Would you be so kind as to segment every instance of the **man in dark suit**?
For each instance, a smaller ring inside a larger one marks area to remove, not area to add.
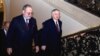
[[[6,38],[8,37],[6,37],[9,26],[10,22],[9,21],[5,21],[3,24],[3,26],[0,30],[0,56],[6,56],[7,55],[6,48]]]
[[[33,11],[32,10],[32,6],[28,4],[27,4],[23,6],[22,15],[20,15],[16,17],[15,16],[11,22],[8,32],[7,37],[7,52],[9,55],[16,56],[32,56],[32,43],[34,37],[35,46],[36,50],[37,53],[39,51],[38,42],[37,30],[37,26],[35,18],[32,17]]]
[[[58,9],[54,9],[54,11],[53,9],[51,13],[53,14],[51,15],[52,17],[43,23],[42,37],[42,44],[41,49],[44,51],[46,51],[47,56],[60,56],[61,46],[61,42],[62,28],[62,22],[60,20],[60,11]]]

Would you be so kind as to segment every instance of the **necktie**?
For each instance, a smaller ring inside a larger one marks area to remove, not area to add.
[[[29,22],[29,19],[26,19],[26,24],[28,30],[29,28],[29,24],[28,26]]]
[[[56,20],[56,29],[59,33],[59,26]]]

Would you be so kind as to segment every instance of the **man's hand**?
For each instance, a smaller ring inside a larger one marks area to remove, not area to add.
[[[42,48],[41,49],[44,51],[46,50],[46,46],[44,45],[40,47]]]
[[[35,52],[38,53],[39,51],[39,46],[36,46],[35,49],[36,49]]]
[[[7,48],[7,52],[9,56],[10,55],[12,54],[12,48]]]

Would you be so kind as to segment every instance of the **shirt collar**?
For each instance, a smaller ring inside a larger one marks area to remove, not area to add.
[[[27,19],[23,16],[25,23]],[[29,19],[28,18],[28,20],[29,20]],[[29,24],[29,21],[28,22]]]
[[[58,25],[58,20],[53,19],[54,23],[56,24],[57,23]]]

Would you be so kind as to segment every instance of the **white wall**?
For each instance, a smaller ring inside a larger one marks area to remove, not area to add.
[[[10,18],[10,0],[3,0],[4,4],[4,21],[11,19]]]
[[[21,14],[21,10],[23,5],[29,3],[27,4],[31,4],[33,6],[34,16],[37,20],[37,23],[39,30],[42,26],[42,22],[46,20],[51,17],[50,13],[51,15],[51,10],[55,8],[44,1],[42,0],[11,0],[11,5],[10,3],[11,9],[10,8],[11,18],[13,17]],[[88,28],[83,25],[79,23],[70,17],[61,12],[61,17],[62,15],[61,19],[63,23],[63,36],[67,35],[80,30]],[[11,20],[10,18],[9,20]]]

